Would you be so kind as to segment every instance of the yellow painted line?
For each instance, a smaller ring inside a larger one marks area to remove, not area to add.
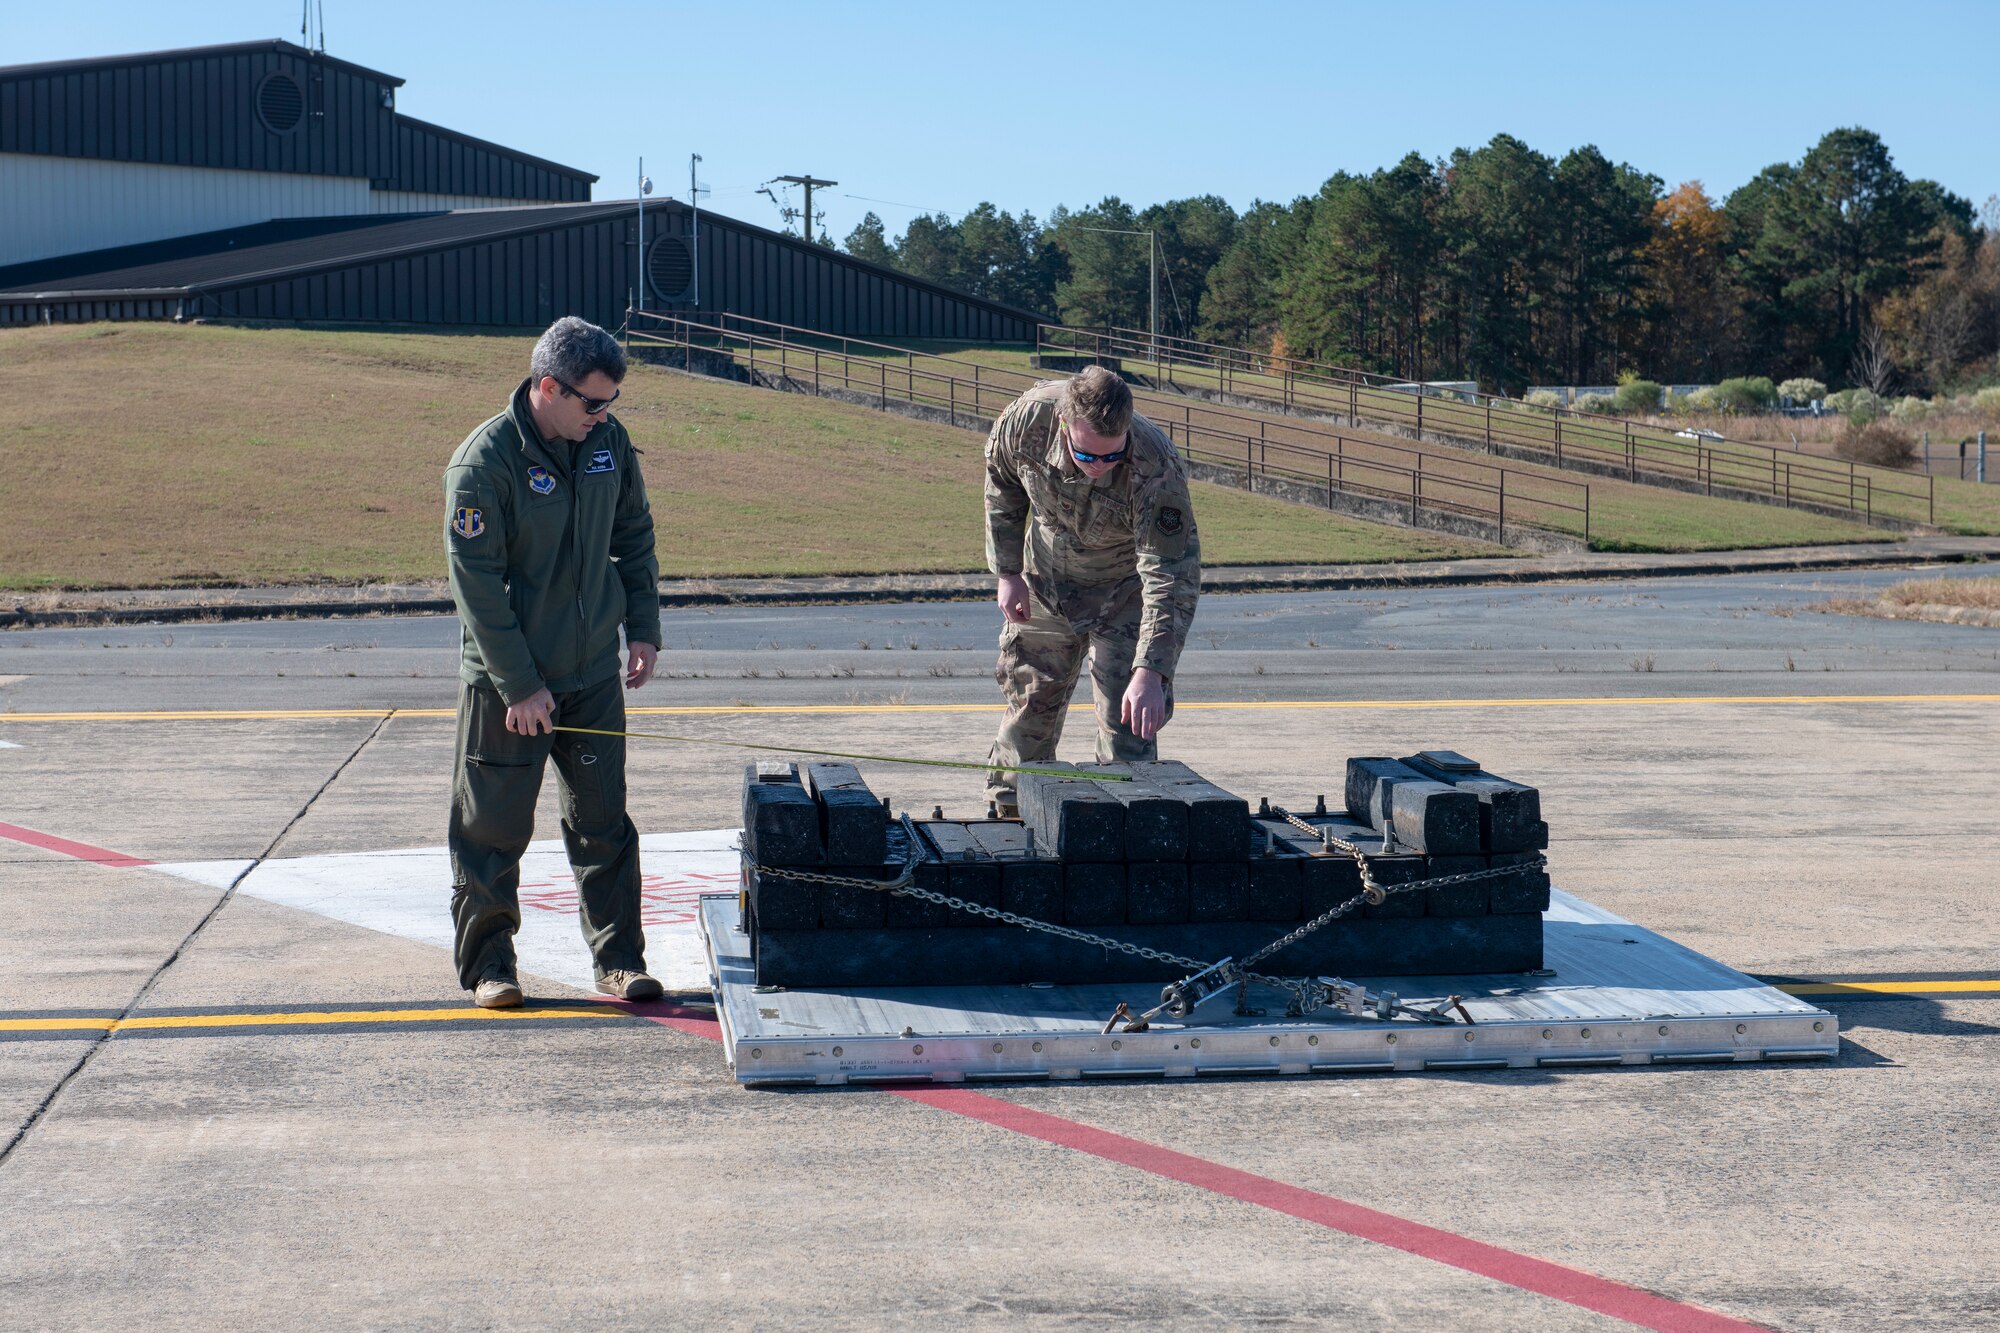
[[[1637,696],[1589,698],[1481,698],[1382,700],[1228,701],[1176,702],[1176,712],[1216,711],[1409,710],[1444,709],[1682,707],[1766,705],[1885,704],[2000,703],[2000,694],[1894,694],[1890,695],[1722,696]],[[0,723],[19,723],[308,720],[326,718],[452,718],[454,709],[391,709],[0,713]],[[1000,704],[782,704],[628,707],[629,716],[835,715],[989,713],[1001,712]]]
[[[1807,983],[1780,985],[1777,989],[1794,996],[1858,994],[1922,995],[1988,991],[2000,991],[2000,978],[1983,980],[1826,983]]]
[[[509,1020],[566,1018],[603,1018],[626,1016],[624,1011],[606,1004],[586,1007],[557,1007],[492,1010],[477,1008],[334,1011],[308,1011],[273,1013],[142,1016],[121,1020],[98,1017],[0,1019],[0,1031],[111,1031],[385,1023],[428,1023],[469,1020]]]

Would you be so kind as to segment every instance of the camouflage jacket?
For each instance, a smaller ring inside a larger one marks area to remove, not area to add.
[[[1038,384],[1001,412],[987,442],[985,495],[988,566],[995,575],[1024,575],[1036,599],[1065,617],[1080,631],[1093,629],[1137,587],[1142,602],[1135,662],[1171,678],[1192,622],[1200,581],[1200,541],[1180,459],[1164,431],[1134,414],[1125,462],[1094,482],[1079,470],[1057,428],[1057,407],[1064,381],[1048,381]]]

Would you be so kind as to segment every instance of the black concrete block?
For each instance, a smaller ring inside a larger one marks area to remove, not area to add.
[[[1385,890],[1423,878],[1425,874],[1424,860],[1421,856],[1402,855],[1368,856],[1370,871],[1379,886]],[[1364,904],[1360,912],[1366,919],[1411,919],[1426,916],[1426,893],[1414,891],[1389,893],[1382,904]]]
[[[1032,836],[1023,824],[1013,821],[980,821],[965,825],[1000,868],[1001,877],[1001,905],[1004,910],[1043,921],[1060,922],[1063,914],[1062,864],[1053,858],[1036,855],[1032,849]]]
[[[1481,804],[1481,847],[1490,852],[1533,851],[1547,846],[1547,826],[1543,823],[1538,789],[1482,771],[1476,766],[1469,770],[1440,758],[1440,752],[1426,752],[1403,761],[1417,771],[1477,796]],[[1470,763],[1453,752],[1441,752],[1450,759]]]
[[[1044,852],[1068,862],[1122,862],[1125,857],[1124,805],[1097,783],[1084,776],[1058,778],[1039,774],[1016,774],[1020,814],[1024,824],[1033,829]]]
[[[767,763],[747,765],[743,796],[744,848],[755,865],[819,865],[824,862],[818,807],[799,781],[792,765]]]
[[[751,913],[758,929],[810,930],[819,928],[821,914],[815,885],[787,877],[781,869],[758,870],[746,864],[747,885]]]
[[[1156,925],[1186,923],[1190,916],[1190,882],[1188,865],[1182,862],[1136,861],[1127,865],[1127,921],[1134,924]]]
[[[825,929],[862,929],[881,928],[886,926],[890,896],[886,891],[843,885],[818,885],[817,892],[820,924]],[[901,824],[886,828],[884,841],[885,859],[875,864],[859,866],[827,866],[823,873],[858,879],[889,881],[900,876],[908,855],[908,838]]]
[[[828,864],[861,865],[880,863],[886,859],[886,833],[889,822],[888,810],[850,763],[815,762],[800,765],[802,784],[818,805],[825,858]]]
[[[944,927],[951,918],[951,909],[902,894],[893,894],[888,901],[886,925],[892,929],[908,929]],[[950,893],[948,868],[928,839],[920,834],[910,848],[915,861],[914,886],[928,891]]]
[[[1520,866],[1520,874],[1489,881],[1489,912],[1495,915],[1544,912],[1549,908],[1551,883],[1546,870],[1540,866],[1537,852],[1493,853],[1486,858],[1491,867]]]
[[[1249,911],[1249,885],[1250,867],[1248,863],[1194,862],[1187,865],[1189,888],[1189,920],[1194,922],[1213,921],[1240,921],[1252,918]]]
[[[1162,761],[1154,764],[1133,766],[1146,772],[1147,780],[1167,790],[1186,805],[1188,821],[1187,859],[1192,862],[1239,862],[1250,854],[1251,822],[1247,801],[1204,779],[1185,764],[1174,761]]]
[[[1482,880],[1428,889],[1422,897],[1426,915],[1436,917],[1477,916],[1487,914],[1491,881]],[[1474,854],[1427,857],[1426,877],[1444,876],[1488,868],[1486,856]]]
[[[1001,985],[1041,981],[1073,984],[1177,980],[1177,968],[1090,945],[1006,927],[867,932],[762,931],[755,945],[756,981],[796,987],[849,987]],[[1528,914],[1499,916],[1381,920],[1342,918],[1260,964],[1260,970],[1283,975],[1409,976],[1525,972],[1543,965],[1541,918]],[[1111,933],[1123,940],[1187,957],[1243,956],[1268,943],[1273,932],[1269,923],[1207,923],[1126,927]]]
[[[1442,782],[1420,779],[1396,782],[1391,789],[1391,806],[1396,842],[1415,851],[1436,855],[1460,855],[1478,853],[1481,848],[1481,804],[1476,794]]]
[[[1385,828],[1393,813],[1391,802],[1395,783],[1421,779],[1421,775],[1401,761],[1386,757],[1359,757],[1349,759],[1346,773],[1344,799],[1346,813],[1353,819],[1369,825],[1379,831]]]
[[[1274,854],[1255,856],[1246,863],[1247,874],[1245,919],[1260,922],[1294,922],[1300,919],[1302,895],[1302,864],[1305,858],[1295,854]]]
[[[999,865],[986,851],[966,823],[955,821],[920,821],[916,827],[937,851],[947,870],[947,893],[972,903],[997,908],[1001,905],[1001,871]],[[992,920],[958,909],[951,909],[947,924],[955,926],[988,925]]]
[[[1064,881],[1064,923],[1082,926],[1096,926],[1120,924],[1126,920],[1126,867],[1122,864],[1098,862],[1065,862],[1063,867]]]
[[[1124,805],[1125,861],[1185,861],[1188,853],[1189,807],[1186,800],[1148,779],[1143,772],[1157,766],[1145,763],[1079,764],[1079,772],[1126,777],[1127,781],[1104,781],[1098,786]]]

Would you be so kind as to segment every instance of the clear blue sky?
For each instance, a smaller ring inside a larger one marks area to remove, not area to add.
[[[1414,150],[1432,158],[1508,131],[1553,157],[1585,142],[1674,184],[1700,178],[1718,199],[1772,162],[1797,160],[1827,129],[1858,123],[1881,134],[1905,174],[1936,179],[1977,206],[2000,189],[2000,2],[1946,0],[1605,4],[1430,0],[1420,5],[1305,3],[953,3],[519,3],[515,0],[322,0],[329,54],[406,78],[398,108],[412,115],[599,174],[597,199],[630,198],[641,154],[660,194],[686,197],[689,152],[701,152],[712,208],[775,227],[775,208],[754,190],[773,175],[811,173],[841,182],[819,198],[836,240],[873,208],[895,234],[917,210],[960,212],[987,198],[1011,212],[1088,204],[1113,193],[1137,205],[1213,191],[1237,206],[1313,192],[1334,170],[1369,171]],[[0,65],[299,35],[299,0],[0,0]]]

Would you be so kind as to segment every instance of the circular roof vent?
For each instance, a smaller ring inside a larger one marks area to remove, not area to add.
[[[297,79],[288,73],[280,71],[268,75],[256,89],[256,107],[258,116],[268,130],[283,135],[297,128],[304,116],[305,102],[304,92]]]
[[[669,235],[660,237],[650,244],[647,261],[647,277],[652,290],[660,300],[677,302],[685,297],[693,283],[694,269],[690,249],[682,237]]]

